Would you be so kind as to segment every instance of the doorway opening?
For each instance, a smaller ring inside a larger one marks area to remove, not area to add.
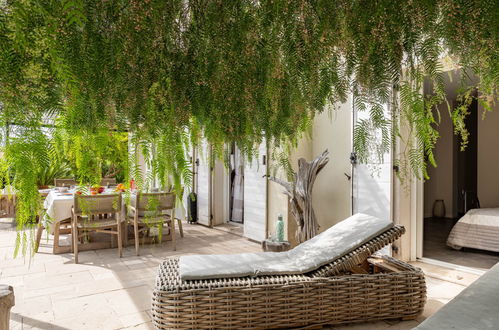
[[[233,142],[230,146],[229,179],[229,223],[242,225],[244,222],[244,160],[241,152]]]
[[[228,208],[227,214],[224,220],[224,226],[228,228],[230,232],[239,233],[243,236],[252,240],[260,242],[266,238],[267,232],[267,165],[266,160],[267,154],[266,143],[262,142],[258,148],[258,153],[249,159],[244,156],[244,155],[234,143],[228,146],[229,150],[229,164],[227,174],[228,178],[225,189],[229,192],[225,196],[227,202]]]
[[[454,125],[449,115],[446,104],[441,104],[438,108],[441,120],[437,128],[440,136],[434,150],[437,167],[429,166],[428,171],[430,179],[424,182],[423,216],[423,257],[470,268],[488,269],[499,261],[499,187],[496,179],[499,162],[499,129],[499,117],[492,112],[486,119],[482,120],[483,109],[475,99],[469,106],[465,124],[469,134],[466,148],[462,149],[462,139],[454,133]],[[457,95],[462,87],[461,74],[457,69],[445,76],[445,85],[447,98],[452,110],[460,105]],[[476,86],[477,80],[471,74],[466,82],[466,86]],[[433,91],[431,84],[426,82],[424,91],[426,95],[431,95]]]
[[[205,141],[201,141],[194,158],[196,159],[194,168],[198,218],[198,223],[240,235],[255,241],[260,242],[266,238],[267,234],[267,166],[266,161],[267,153],[266,142],[261,143],[255,156],[250,159],[245,159],[242,152],[232,146],[227,146],[235,151],[230,153],[232,159],[228,163],[215,159],[211,159],[212,149]],[[231,168],[235,170],[232,176]]]
[[[223,205],[222,217],[216,217],[216,223],[214,228],[216,229],[243,237],[244,235],[244,164],[240,150],[235,145],[235,143],[232,143],[227,146],[229,158],[222,171],[218,171],[215,180],[219,182],[223,191],[219,194],[217,194],[218,198],[215,198],[214,202]]]

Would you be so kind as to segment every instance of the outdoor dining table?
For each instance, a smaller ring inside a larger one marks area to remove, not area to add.
[[[71,190],[62,192],[56,188],[39,192],[46,196],[44,202],[45,215],[42,220],[42,224],[37,235],[41,235],[41,231],[45,228],[48,232],[54,236],[53,243],[53,253],[55,254],[71,252],[72,244],[59,245],[59,239],[61,234],[71,234],[71,227],[72,209],[74,205],[74,196],[75,190]],[[112,247],[111,241],[101,242],[87,242],[79,248],[80,251],[107,248]],[[126,211],[125,198],[123,198],[122,216],[126,217]],[[102,194],[116,194],[114,189],[107,189]],[[124,231],[124,239],[125,247],[128,242],[127,230]],[[136,195],[133,192],[130,196],[130,203],[133,203]],[[124,227],[127,229],[127,225],[125,222]],[[180,236],[183,236],[182,231]]]
[[[64,220],[71,219],[72,215],[72,209],[74,205],[74,191],[60,192],[56,190],[50,190],[44,201],[44,207],[46,211],[45,222],[49,227],[53,227],[57,224]],[[102,194],[114,194],[117,193],[113,190],[107,190]],[[49,231],[53,233],[53,228]],[[124,206],[122,209],[124,210]]]

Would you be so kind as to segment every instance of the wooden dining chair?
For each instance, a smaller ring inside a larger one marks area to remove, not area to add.
[[[102,178],[100,184],[102,186],[115,186],[117,183],[116,178]]]
[[[84,196],[75,194],[74,199],[74,204],[72,218],[72,234],[74,257],[74,262],[78,264],[78,246],[80,238],[91,232],[95,232],[104,233],[117,236],[117,241],[119,257],[122,257],[122,226],[125,220],[121,213],[122,209],[122,198],[121,194],[112,194]]]
[[[132,220],[134,228],[134,235],[136,254],[139,255],[139,234],[142,232],[146,232],[153,227],[157,227],[160,233],[159,228],[167,224],[172,241],[173,250],[176,251],[175,220],[175,193],[155,192],[153,193],[137,193],[130,206],[129,218]],[[178,222],[181,235],[183,237],[182,225],[180,220],[176,219]]]
[[[43,234],[43,230],[47,230],[52,229],[52,232],[49,232],[49,234],[53,234],[53,242],[52,253],[54,254],[67,253],[67,247],[59,245],[60,239],[60,235],[68,234],[72,233],[72,218],[68,218],[60,221],[56,221],[52,224],[52,228],[49,226],[43,223],[45,221],[39,221],[37,227],[35,251],[37,253],[40,246],[41,240]]]
[[[15,218],[16,216],[16,196],[14,195],[4,194],[0,194],[0,218]]]
[[[76,180],[72,179],[55,179],[54,182],[55,187],[69,187],[73,185],[77,185],[77,184]]]

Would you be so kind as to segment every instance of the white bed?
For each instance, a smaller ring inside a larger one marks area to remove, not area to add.
[[[482,208],[478,209],[470,209],[455,225],[448,236],[447,245],[455,249],[460,249],[463,247],[499,252],[499,208]]]

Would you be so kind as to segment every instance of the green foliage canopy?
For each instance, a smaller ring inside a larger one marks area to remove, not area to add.
[[[35,195],[37,170],[44,165],[49,144],[41,134],[41,123],[48,117],[56,117],[60,130],[79,142],[70,144],[76,158],[85,161],[85,146],[97,145],[105,131],[128,132],[131,138],[130,176],[138,174],[138,150],[142,150],[163,185],[173,184],[178,190],[191,179],[185,151],[202,136],[219,148],[226,142],[235,142],[248,153],[264,139],[274,145],[296,140],[310,125],[314,116],[328,105],[345,100],[349,93],[355,94],[357,107],[370,112],[370,119],[359,123],[355,131],[355,144],[362,159],[366,157],[372,135],[382,131],[384,149],[399,132],[398,122],[406,119],[417,140],[409,148],[409,168],[424,175],[427,160],[434,164],[432,149],[438,137],[435,127],[437,121],[431,107],[444,101],[440,56],[449,55],[459,66],[471,69],[480,79],[480,99],[489,106],[495,99],[498,76],[498,6],[495,0],[259,0],[15,0],[2,0],[0,16],[0,101],[3,107],[0,119],[3,123],[14,122],[24,127],[23,135],[5,147],[6,162],[16,167],[15,186],[21,195],[18,220],[23,225],[32,223],[39,199]],[[424,76],[430,78],[436,86],[434,95],[425,99],[421,93]],[[96,167],[89,161],[78,169],[81,176],[92,177]],[[388,120],[380,114],[381,104],[392,103],[392,117]],[[458,123],[463,116],[457,113],[452,115]],[[463,126],[458,133],[466,133]]]

